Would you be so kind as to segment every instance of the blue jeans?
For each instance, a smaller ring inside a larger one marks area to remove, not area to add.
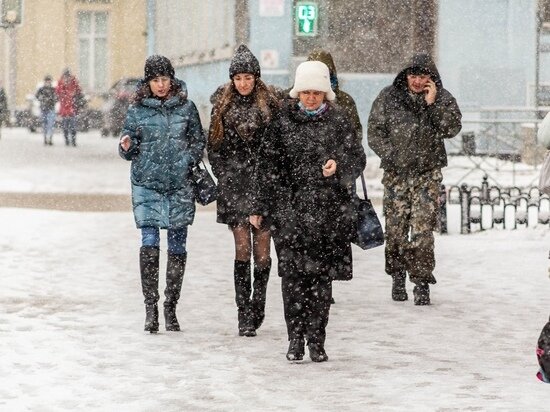
[[[67,116],[62,118],[62,127],[66,145],[72,144],[74,147],[76,144],[76,116]]]
[[[168,229],[167,234],[168,252],[171,254],[178,254],[180,255],[186,253],[186,242],[188,231],[188,227],[186,226],[178,229]],[[145,227],[141,228],[142,240],[142,246],[155,247],[160,247],[160,230],[156,227]]]
[[[55,110],[50,110],[48,111],[43,111],[42,113],[43,129],[44,137],[45,141],[49,141],[51,143],[54,128],[56,116]]]

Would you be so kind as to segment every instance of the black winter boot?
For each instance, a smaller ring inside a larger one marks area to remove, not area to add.
[[[414,296],[414,304],[417,305],[430,305],[430,295],[429,284],[425,282],[420,282],[415,286],[413,290]]]
[[[290,340],[289,347],[286,356],[287,360],[294,361],[303,360],[305,343],[303,337],[301,338],[295,338]]]
[[[176,306],[180,297],[181,290],[184,274],[187,254],[174,254],[168,253],[167,269],[166,276],[166,288],[164,293],[166,298],[164,306],[165,327],[167,331],[180,331],[180,327],[176,315]]]
[[[251,310],[251,302],[250,298],[251,294],[251,276],[250,261],[241,261],[235,260],[234,269],[235,298],[238,310],[238,324],[239,336],[256,336],[256,334],[252,319]]]
[[[271,266],[271,259],[268,259],[267,266],[260,268],[255,265],[254,268],[254,272],[253,291],[251,303],[252,321],[254,329],[258,329],[262,325],[265,315],[266,292]]]
[[[310,357],[313,362],[323,362],[328,360],[328,356],[325,351],[324,348],[324,344],[320,342],[313,342],[309,341],[308,346]]]
[[[406,290],[406,272],[401,273],[397,273],[392,275],[393,282],[392,283],[392,299],[395,301],[404,301],[408,300],[408,296]]]
[[[159,275],[159,247],[149,247],[145,246],[140,248],[140,265],[142,289],[144,297],[144,302],[146,306],[146,317],[144,330],[153,333],[157,332],[159,327],[158,316],[158,310],[157,303],[159,299],[158,287]]]

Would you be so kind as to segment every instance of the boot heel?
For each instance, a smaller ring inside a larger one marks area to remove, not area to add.
[[[151,333],[155,333],[159,331],[158,312],[158,305],[146,305],[146,316],[144,330]]]

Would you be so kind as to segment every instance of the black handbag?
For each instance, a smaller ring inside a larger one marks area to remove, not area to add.
[[[355,203],[355,208],[357,215],[357,227],[354,235],[351,241],[362,249],[367,250],[384,244],[384,233],[379,219],[374,209],[370,200],[367,195],[366,184],[363,174],[361,174],[361,180],[363,189],[364,199],[362,199],[356,196]]]
[[[215,181],[206,168],[204,164],[202,160],[192,168],[190,174],[190,179],[193,185],[195,200],[200,204],[204,206],[216,200],[218,191]],[[203,163],[203,167],[199,164]]]

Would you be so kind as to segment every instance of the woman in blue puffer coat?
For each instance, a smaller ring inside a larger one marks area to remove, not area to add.
[[[180,295],[187,255],[186,250],[187,226],[193,223],[195,211],[194,197],[189,171],[201,159],[205,143],[203,131],[198,112],[193,102],[188,99],[185,83],[175,78],[172,64],[167,57],[155,55],[146,59],[144,81],[136,92],[128,112],[119,146],[119,153],[122,158],[132,161],[131,178],[133,211],[137,227],[141,229],[142,243],[140,250],[140,265],[142,289],[144,295],[146,310],[145,331],[157,332],[159,327],[158,316],[159,247],[160,243],[159,229],[168,229],[168,254],[164,310],[166,331],[179,331],[180,327],[176,315],[176,305]]]

